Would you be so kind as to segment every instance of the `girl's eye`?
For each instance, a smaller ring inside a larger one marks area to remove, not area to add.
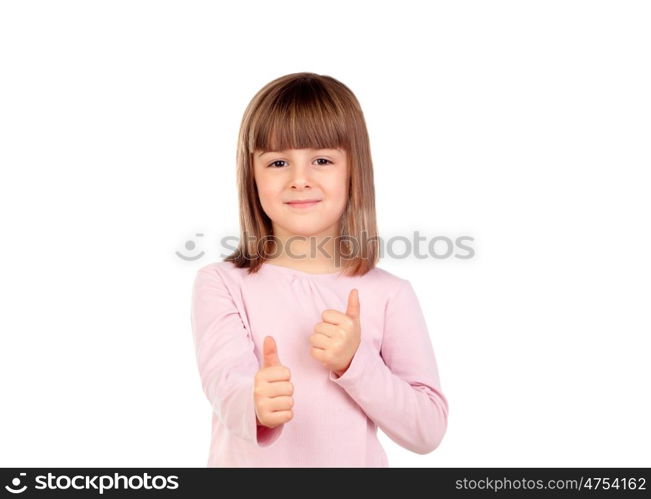
[[[282,160],[276,160],[269,165],[269,167],[274,168],[279,168],[283,166],[283,165],[278,166],[277,164],[279,163],[283,163],[286,161]],[[317,161],[322,161],[328,162],[319,164],[319,166],[324,166],[328,163],[333,164],[332,161],[329,160],[325,158],[318,158]]]

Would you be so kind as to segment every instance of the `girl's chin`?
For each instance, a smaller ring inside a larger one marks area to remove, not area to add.
[[[322,235],[324,228],[319,226],[319,227],[312,225],[308,226],[304,225],[298,225],[292,226],[290,223],[287,227],[292,236],[307,237]]]

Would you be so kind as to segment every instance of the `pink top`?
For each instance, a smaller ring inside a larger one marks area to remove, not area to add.
[[[257,274],[247,275],[247,270],[223,261],[206,265],[197,271],[193,289],[191,319],[198,367],[203,389],[212,407],[212,430],[208,467],[388,467],[387,456],[377,437],[377,426],[400,446],[419,454],[429,453],[439,445],[447,429],[448,403],[441,389],[434,353],[422,311],[410,282],[377,267],[362,276],[351,277],[337,273],[313,274],[269,263],[264,263]],[[311,356],[309,339],[325,308],[346,312],[349,291],[358,288],[360,307],[361,342],[348,369],[340,378]],[[292,420],[272,429],[257,425],[253,397],[254,376],[262,364],[262,348],[265,335],[274,336],[281,365],[290,369],[294,403]]]

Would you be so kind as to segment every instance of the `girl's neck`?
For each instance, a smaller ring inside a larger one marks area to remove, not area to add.
[[[325,273],[332,273],[340,271],[342,267],[337,265],[334,259],[297,258],[292,258],[284,255],[267,259],[267,262],[276,265],[290,268],[310,273],[318,274]]]
[[[328,273],[337,272],[342,269],[341,260],[338,256],[337,238],[338,226],[334,226],[321,233],[309,236],[301,236],[290,234],[285,230],[275,227],[274,236],[280,244],[276,255],[267,259],[269,263],[311,273]]]

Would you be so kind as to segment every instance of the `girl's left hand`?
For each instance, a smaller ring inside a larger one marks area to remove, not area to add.
[[[361,341],[360,308],[358,290],[354,288],[349,294],[347,309],[345,313],[330,309],[325,310],[322,314],[323,321],[315,325],[314,332],[309,338],[312,347],[311,352],[312,357],[319,361],[326,367],[330,369],[340,376],[347,370]]]

